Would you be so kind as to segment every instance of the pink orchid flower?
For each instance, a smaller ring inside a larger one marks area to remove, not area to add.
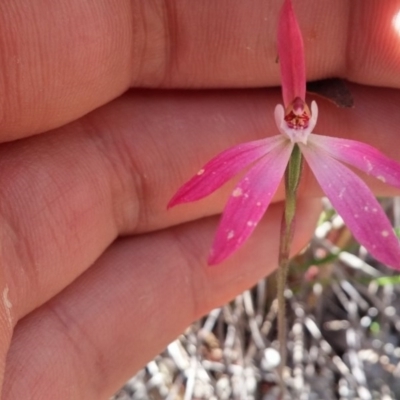
[[[240,144],[222,152],[205,165],[194,177],[181,187],[169,202],[168,207],[204,198],[216,190],[246,167],[251,167],[234,189],[226,205],[213,243],[208,261],[210,265],[219,263],[236,251],[252,233],[267,209],[282,179],[294,146],[298,146],[324,192],[359,242],[377,259],[393,268],[400,269],[400,245],[388,219],[378,202],[365,183],[341,162],[343,162],[393,186],[400,188],[400,164],[388,158],[376,149],[366,144],[356,141],[319,135],[312,133],[317,121],[318,109],[315,100],[311,104],[311,111],[305,102],[306,86],[305,61],[302,36],[290,0],[285,0],[280,16],[278,28],[278,50],[282,81],[282,88],[284,107],[278,104],[275,109],[275,120],[280,134],[272,137]]]

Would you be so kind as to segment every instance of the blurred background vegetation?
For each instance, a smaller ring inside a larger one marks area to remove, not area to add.
[[[400,276],[372,258],[365,249],[358,245],[342,220],[324,198],[324,209],[312,240],[305,250],[292,260],[286,293],[287,303],[288,333],[287,340],[288,360],[284,378],[288,393],[287,398],[303,400],[357,399],[366,400],[370,399],[389,400],[400,399]],[[210,312],[207,316],[193,324],[163,352],[127,382],[125,386],[114,396],[113,400],[149,399],[160,400],[203,400],[254,399],[271,400],[279,398],[276,367],[279,361],[276,325],[275,276],[270,276],[239,296],[232,302]],[[399,237],[400,229],[400,198],[380,200]]]

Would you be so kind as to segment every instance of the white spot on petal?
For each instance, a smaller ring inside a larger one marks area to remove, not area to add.
[[[261,206],[261,202],[257,202],[256,205],[256,206],[260,207]]]
[[[363,156],[364,161],[366,162],[367,172],[368,173],[370,173],[372,171],[373,167],[373,166],[370,161],[366,156]]]
[[[247,221],[247,226],[251,227],[252,226],[256,224],[252,221]]]
[[[205,170],[203,169],[202,169],[198,171],[197,175],[199,176],[203,174],[204,174]]]
[[[234,231],[232,230],[230,231],[229,231],[227,236],[227,240],[231,240],[235,235]]]
[[[237,188],[233,191],[232,196],[234,197],[238,197],[242,196],[243,192],[241,188]]]
[[[386,180],[383,176],[379,175],[378,177],[377,175],[377,179],[383,182],[386,182]]]
[[[384,237],[388,237],[389,236],[389,232],[385,230],[384,229],[381,233],[382,236]]]

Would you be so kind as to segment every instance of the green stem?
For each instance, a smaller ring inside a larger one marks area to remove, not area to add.
[[[288,165],[285,172],[285,189],[286,193],[285,208],[281,226],[281,234],[279,254],[279,266],[277,276],[278,319],[278,337],[280,348],[281,362],[278,370],[280,378],[282,391],[284,391],[283,379],[283,370],[286,363],[286,328],[285,295],[284,295],[289,265],[290,249],[291,243],[293,236],[295,224],[296,198],[298,188],[301,176],[302,168],[302,156],[299,146],[295,145],[292,152]]]

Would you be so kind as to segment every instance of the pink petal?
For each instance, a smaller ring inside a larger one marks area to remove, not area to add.
[[[285,108],[298,96],[305,101],[306,83],[305,61],[303,41],[300,29],[293,9],[291,0],[285,0],[281,12],[278,27],[278,51],[282,82],[282,91]]]
[[[169,202],[168,208],[172,207],[178,204],[194,201],[205,197],[216,190],[242,170],[275,148],[285,140],[281,134],[273,137],[241,144],[237,145],[226,150],[219,154],[206,164],[197,174],[181,187]]]
[[[245,176],[238,184],[232,193],[227,203],[213,243],[208,262],[210,265],[219,263],[238,249],[251,234],[265,212],[278,187],[283,175],[293,148],[293,144],[287,141],[283,144],[269,153],[258,162]]]
[[[323,150],[301,145],[301,149],[307,161],[315,175],[320,185],[334,207],[342,217],[358,241],[376,258],[382,262],[396,269],[400,269],[400,246],[389,221],[378,202],[364,182],[355,174],[345,166],[331,157]]]
[[[331,156],[336,159],[355,167],[372,176],[395,187],[400,188],[400,163],[395,162],[373,147],[367,144],[352,140],[336,138],[312,134],[309,137],[309,143],[314,144],[323,149]]]

